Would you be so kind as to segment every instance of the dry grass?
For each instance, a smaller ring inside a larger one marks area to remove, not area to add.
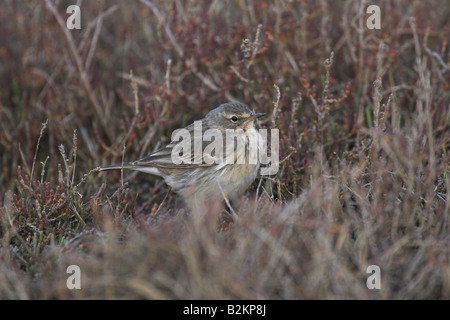
[[[450,144],[450,51],[448,47],[450,3],[443,1],[378,1],[382,11],[382,30],[370,30],[365,27],[367,1],[165,1],[82,1],[82,30],[65,29],[67,1],[6,1],[0,5],[1,32],[0,63],[0,298],[43,299],[55,298],[244,299],[407,299],[450,298],[449,148]],[[232,203],[239,220],[233,222],[217,207],[189,214],[180,201],[159,178],[127,172],[96,173],[96,166],[140,158],[168,141],[171,131],[202,117],[210,109],[233,98],[243,102],[256,110],[272,115],[260,126],[280,129],[281,164],[277,176],[258,178],[239,203]],[[82,290],[68,290],[66,267],[74,263],[82,267]],[[382,290],[369,290],[366,286],[368,265],[380,265]]]

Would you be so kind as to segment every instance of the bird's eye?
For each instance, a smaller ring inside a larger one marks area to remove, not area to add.
[[[237,122],[238,118],[236,116],[232,116],[234,117],[231,117],[231,121],[233,122]]]

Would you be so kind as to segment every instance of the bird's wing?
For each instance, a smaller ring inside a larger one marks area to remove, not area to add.
[[[209,166],[222,162],[221,152],[216,152],[212,154],[208,154],[203,152],[208,145],[215,141],[212,139],[204,141],[205,131],[209,129],[204,123],[202,126],[202,133],[195,135],[193,131],[193,123],[190,126],[186,127],[183,136],[183,132],[177,137],[181,139],[174,141],[174,140],[164,147],[156,151],[144,158],[131,163],[132,166],[166,168],[193,168]]]

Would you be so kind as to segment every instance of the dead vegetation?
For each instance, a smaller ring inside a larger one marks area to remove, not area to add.
[[[450,3],[442,1],[378,1],[382,11],[382,30],[370,30],[365,27],[367,1],[122,1],[85,1],[81,3],[82,30],[67,30],[66,1],[6,1],[0,5],[1,35],[0,94],[0,299],[148,298],[157,299],[450,299],[449,149],[450,51],[448,47]],[[239,220],[232,222],[213,208],[206,208],[202,219],[192,219],[176,195],[157,177],[127,172],[97,174],[96,166],[141,158],[168,141],[172,131],[204,116],[207,110],[234,98],[269,116],[260,127],[280,129],[280,170],[276,176],[258,178],[239,203],[232,204]],[[68,290],[66,268],[75,263],[82,271],[82,290]],[[382,290],[369,290],[366,286],[368,265],[381,267]]]

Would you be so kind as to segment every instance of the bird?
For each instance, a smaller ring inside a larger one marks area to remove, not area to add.
[[[101,167],[100,171],[129,169],[156,175],[162,177],[169,186],[189,204],[198,201],[208,202],[233,200],[242,195],[243,193],[257,177],[261,162],[258,155],[253,153],[253,159],[249,153],[255,152],[261,152],[264,146],[260,133],[255,129],[254,121],[266,115],[265,113],[253,113],[245,104],[238,102],[227,102],[208,112],[204,118],[193,123],[184,128],[175,130],[170,143],[140,160],[115,164]]]

